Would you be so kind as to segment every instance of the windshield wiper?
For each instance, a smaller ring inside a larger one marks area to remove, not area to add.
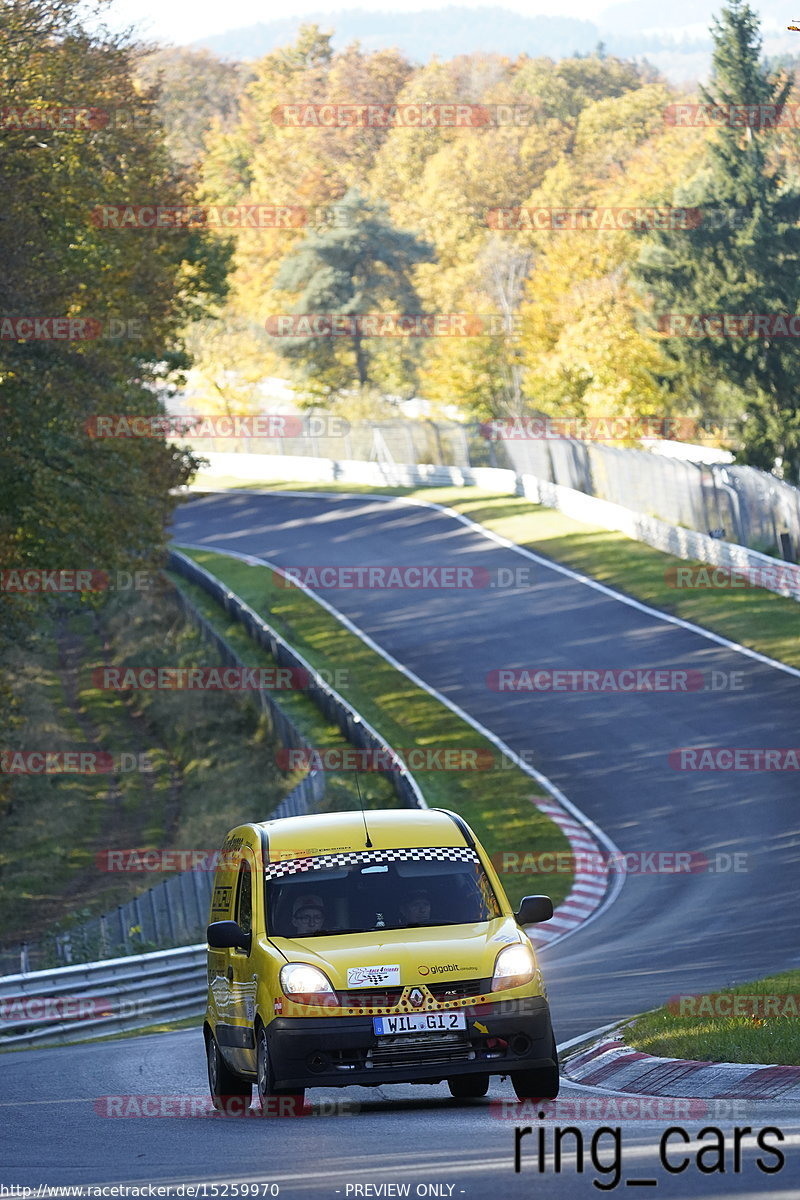
[[[408,923],[401,925],[393,926],[392,928],[400,929],[409,928],[431,927],[432,928],[440,926],[455,925],[469,923],[465,921],[439,921],[435,922],[424,922]]]
[[[368,929],[363,929],[355,928],[321,929],[309,934],[301,935],[304,937],[313,937],[327,935],[332,935],[368,932],[373,932]]]

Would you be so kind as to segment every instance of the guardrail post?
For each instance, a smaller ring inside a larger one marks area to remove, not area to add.
[[[130,952],[129,942],[126,922],[123,910],[123,906],[118,906],[117,910],[121,944],[126,955]]]
[[[157,943],[160,939],[160,931],[153,887],[150,887],[148,891],[149,900],[154,932],[154,939]]]
[[[165,887],[164,892],[166,904],[165,905],[170,939],[173,945],[177,942],[171,893],[170,880]]]
[[[141,898],[138,894],[134,899],[134,907],[136,918],[136,923],[138,927],[140,941],[146,940],[145,938],[141,906]]]

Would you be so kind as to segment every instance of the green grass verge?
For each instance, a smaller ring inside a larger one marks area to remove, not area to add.
[[[573,568],[657,608],[697,624],[787,664],[800,667],[800,608],[797,602],[760,588],[723,590],[677,589],[667,582],[669,572],[677,567],[705,565],[673,557],[619,533],[578,522],[554,510],[535,504],[525,499],[471,488],[382,488],[356,485],[281,483],[244,485],[246,490],[291,490],[398,495],[435,502],[450,507],[509,540]],[[214,487],[237,486],[234,480],[214,479]],[[194,486],[199,492],[212,481],[205,478]]]
[[[639,1017],[622,1031],[625,1042],[637,1050],[659,1056],[705,1061],[764,1064],[800,1065],[800,970],[792,970],[702,996],[685,997]],[[745,997],[738,1001],[739,1014],[722,1015],[728,1008],[728,997]]]
[[[248,667],[270,667],[275,665],[270,654],[251,639],[242,625],[233,619],[201,588],[176,573],[167,572],[170,581],[185,594],[200,614],[222,635],[229,646]],[[276,699],[284,713],[291,718],[313,747],[336,747],[346,748],[349,744],[337,727],[329,722],[319,708],[301,690],[276,691]],[[358,791],[352,773],[329,772],[326,781],[326,794],[320,806],[320,811],[340,811],[353,810],[359,807]],[[366,808],[396,807],[398,800],[390,782],[385,776],[374,774],[360,778],[361,797]],[[294,779],[295,784],[301,780],[304,771],[298,770]],[[337,679],[330,678],[331,685],[337,687]],[[336,690],[346,691],[346,685]],[[203,562],[207,569],[213,569]],[[262,816],[253,819],[266,819]]]
[[[413,772],[429,805],[457,811],[467,820],[490,855],[511,851],[540,851],[569,852],[569,844],[561,831],[536,808],[530,797],[543,794],[530,777],[502,757],[491,743],[424,690],[416,686],[300,589],[280,587],[271,569],[212,552],[195,550],[184,552],[216,576],[260,614],[318,670],[330,672],[335,687],[338,671],[341,694],[396,748],[476,748],[492,756],[495,766],[489,770],[455,772],[440,770]],[[525,876],[506,873],[501,876],[512,905],[532,890],[551,895],[556,905],[567,895],[572,883],[572,874]],[[229,628],[229,618],[213,601],[207,602],[217,609],[216,625],[222,631]],[[341,681],[341,671],[347,671],[347,681]]]

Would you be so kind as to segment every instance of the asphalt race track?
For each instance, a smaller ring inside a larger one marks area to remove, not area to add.
[[[207,496],[190,501],[176,514],[175,540],[263,557],[284,566],[425,565],[485,568],[492,583],[514,579],[515,585],[445,590],[331,589],[319,593],[385,650],[530,760],[626,852],[700,851],[722,866],[738,853],[740,869],[628,876],[617,901],[592,923],[542,954],[559,1043],[684,992],[700,992],[800,964],[797,916],[800,845],[796,772],[675,771],[667,758],[677,747],[797,747],[800,678],[659,619],[498,545],[443,513],[374,499],[251,493]],[[546,1155],[540,1171],[534,1133],[521,1143],[521,1171],[514,1172],[514,1126],[521,1123],[501,1103],[513,1097],[509,1082],[493,1083],[487,1099],[456,1104],[444,1085],[309,1092],[313,1114],[298,1121],[199,1117],[109,1119],[101,1096],[206,1096],[205,1065],[200,1033],[191,1031],[85,1046],[22,1052],[2,1057],[0,1184],[144,1183],[205,1184],[194,1196],[226,1196],[225,1185],[259,1183],[258,1191],[228,1190],[227,1195],[281,1194],[313,1197],[406,1195],[568,1198],[637,1189],[670,1197],[796,1197],[800,1192],[800,1106],[737,1100],[681,1120],[681,1110],[658,1119],[605,1118],[584,1124],[583,1171],[569,1152],[557,1173],[550,1150],[554,1127],[580,1123],[601,1093],[568,1085],[562,1091],[563,1110],[541,1124]],[[533,668],[663,668],[701,670],[718,690],[648,693],[502,693],[486,686],[492,669]],[[721,1171],[691,1148],[673,1143],[671,1162],[687,1161],[685,1170],[671,1174],[658,1159],[659,1140],[671,1124],[696,1134],[706,1126],[780,1129],[784,1164],[745,1136],[738,1170],[729,1144]],[[334,1115],[343,1100],[351,1111]]]

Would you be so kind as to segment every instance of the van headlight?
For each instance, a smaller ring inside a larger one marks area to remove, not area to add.
[[[530,948],[521,943],[504,947],[497,956],[492,983],[492,992],[517,987],[532,980],[537,970],[536,961]]]
[[[284,965],[281,969],[279,978],[282,990],[286,995],[298,1000],[303,996],[317,996],[322,995],[327,997],[327,1003],[331,1003],[329,997],[334,996],[334,991],[326,975],[316,967],[310,964],[302,963],[291,963]]]

